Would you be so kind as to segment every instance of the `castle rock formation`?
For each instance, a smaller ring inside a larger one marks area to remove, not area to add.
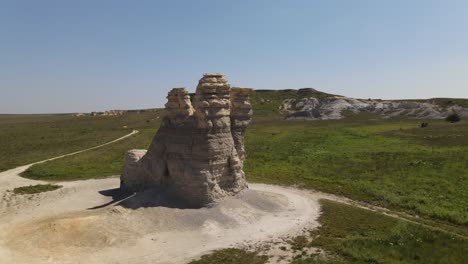
[[[222,74],[205,74],[199,82],[192,102],[189,93],[183,88],[174,88],[168,93],[166,107],[167,113],[147,152],[143,150],[132,150],[126,153],[125,163],[121,176],[121,189],[133,192],[143,191],[150,188],[158,188],[165,193],[183,201],[187,206],[196,207],[208,205],[223,197],[236,194],[247,187],[243,166],[245,157],[244,142],[244,133],[251,120],[252,108],[248,98],[253,89],[241,88],[232,88],[224,78]]]

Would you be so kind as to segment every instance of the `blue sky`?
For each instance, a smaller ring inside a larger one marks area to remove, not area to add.
[[[38,1],[0,0],[0,113],[88,112],[98,110],[161,107],[165,102],[165,95],[171,87],[185,86],[192,92],[203,72],[224,72],[232,85],[268,89],[278,89],[312,87],[326,92],[364,98],[401,98],[468,97],[468,1],[433,0],[368,0],[240,1],[176,0],[168,1],[44,0]]]

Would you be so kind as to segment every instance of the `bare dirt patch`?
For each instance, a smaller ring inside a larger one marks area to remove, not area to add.
[[[304,229],[319,225],[316,221],[319,214],[319,206],[318,199],[323,195],[315,195],[307,191],[270,185],[252,184],[250,190],[242,192],[239,196],[228,198],[213,207],[197,209],[183,209],[160,206],[145,206],[138,201],[139,197],[127,197],[122,201],[114,201],[112,195],[106,195],[119,185],[118,178],[59,183],[65,187],[56,191],[30,195],[17,196],[2,190],[4,196],[1,204],[0,245],[0,262],[6,263],[184,263],[213,250],[228,247],[242,247],[300,234]]]

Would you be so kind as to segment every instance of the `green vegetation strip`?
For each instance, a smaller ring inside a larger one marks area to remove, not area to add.
[[[15,188],[13,191],[16,194],[22,194],[20,195],[29,194],[34,194],[44,192],[53,191],[58,189],[62,187],[61,185],[47,184],[39,184],[37,185],[33,185]]]

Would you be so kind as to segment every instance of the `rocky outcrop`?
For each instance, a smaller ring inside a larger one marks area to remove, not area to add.
[[[93,116],[117,116],[124,115],[130,113],[136,113],[138,114],[148,112],[156,112],[160,110],[161,109],[155,108],[152,108],[148,109],[142,109],[122,110],[110,110],[102,112],[92,112],[88,115]]]
[[[286,113],[286,119],[293,119],[317,120],[340,119],[344,118],[346,113],[360,113],[364,112],[377,114],[382,118],[388,118],[400,116],[404,116],[417,119],[442,119],[452,112],[456,112],[463,116],[468,116],[468,109],[462,107],[458,105],[442,106],[432,102],[427,101],[423,102],[417,101],[393,100],[384,100],[358,99],[341,96],[330,96],[323,98],[308,97],[296,99],[287,99],[283,101],[280,107],[280,111]]]
[[[125,114],[125,111],[123,110],[108,110],[110,111],[98,112],[91,112],[90,115],[93,116],[119,116]]]
[[[167,113],[146,154],[138,160],[138,155],[143,153],[133,151],[126,154],[126,161],[121,177],[121,188],[128,191],[136,192],[145,190],[149,188],[158,188],[162,192],[184,202],[187,206],[194,207],[204,206],[226,196],[236,194],[247,187],[242,163],[245,158],[244,141],[244,134],[252,116],[252,108],[249,102],[249,96],[252,90],[243,88],[232,88],[221,74],[205,74],[199,82],[192,102],[188,93],[184,88],[175,88],[170,91],[167,97],[168,101],[166,105]]]

